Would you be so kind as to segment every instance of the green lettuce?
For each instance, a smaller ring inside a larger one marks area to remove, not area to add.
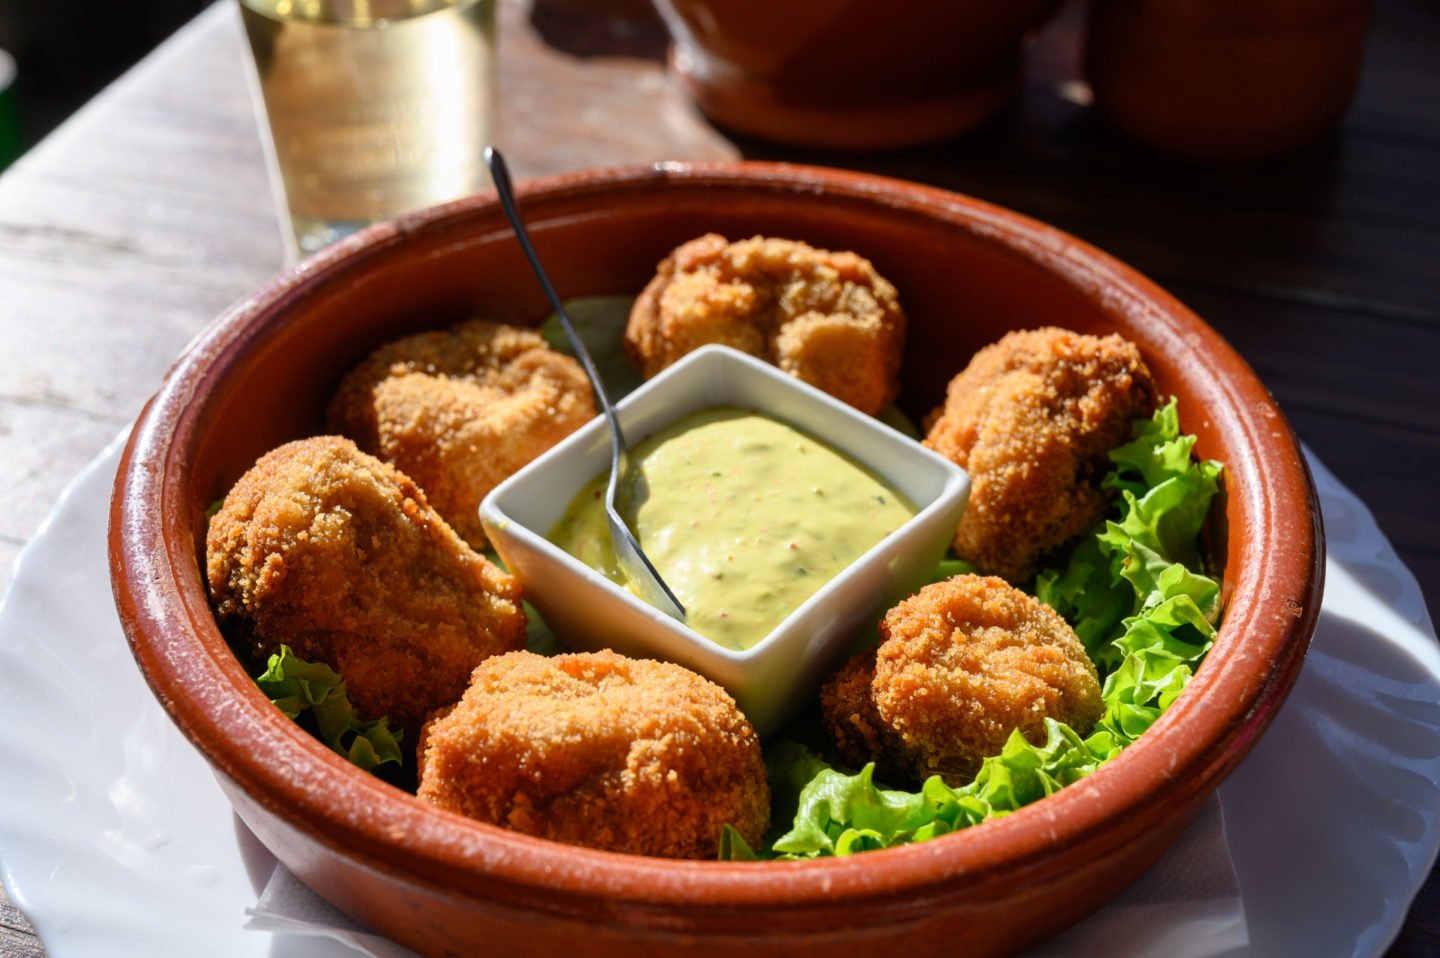
[[[524,601],[522,606],[527,622],[525,651],[548,657],[558,655],[569,651],[531,603]],[[492,549],[487,549],[482,552],[485,557],[503,571],[510,572],[499,553]]]
[[[970,563],[958,557],[951,551],[947,551],[946,555],[942,558],[928,578],[927,583],[933,583],[943,581],[956,575],[972,574],[976,571]]]
[[[903,435],[918,442],[924,437],[911,419],[893,403],[880,411],[875,418]]]
[[[340,675],[324,663],[306,661],[296,656],[289,647],[282,645],[279,653],[270,656],[266,671],[255,679],[258,686],[285,715],[310,728],[327,746],[364,770],[371,771],[386,763],[402,764],[399,742],[403,733],[388,728],[388,719],[364,720],[357,715],[349,701]]]
[[[1118,492],[1115,514],[1072,550],[1062,565],[1039,573],[1034,593],[1070,621],[1102,675],[1103,715],[1085,738],[1063,723],[1046,720],[1046,741],[1036,746],[1014,731],[999,754],[985,759],[973,781],[955,789],[933,775],[915,792],[888,790],[873,782],[873,763],[854,773],[835,768],[800,742],[780,741],[766,750],[775,821],[791,823],[771,844],[768,856],[755,853],[737,834],[722,844],[721,857],[739,861],[762,857],[803,858],[845,854],[921,841],[1013,812],[1087,776],[1149,728],[1184,689],[1213,642],[1220,606],[1220,583],[1203,574],[1198,539],[1222,470],[1217,462],[1192,460],[1194,437],[1180,435],[1175,400],[1135,425],[1132,441],[1109,453],[1114,467],[1103,483]]]
[[[1120,575],[1097,535],[1085,536],[1072,551],[1064,566],[1040,572],[1034,585],[1037,599],[1057,610],[1071,625],[1098,669],[1107,671],[1120,663],[1110,644],[1122,621],[1135,611],[1136,600],[1134,590]]]
[[[793,859],[846,854],[927,840],[1012,812],[1086,776],[1117,751],[1108,735],[1100,733],[1083,740],[1064,723],[1046,720],[1047,739],[1041,746],[1032,745],[1017,731],[1012,733],[999,755],[986,759],[974,781],[960,788],[951,788],[938,776],[931,776],[916,793],[882,788],[873,782],[873,762],[852,775],[831,767],[809,750],[793,743],[767,751],[767,765],[773,777],[796,776],[804,769],[818,769],[799,796],[792,828],[770,846],[779,857]]]
[[[564,301],[565,309],[577,334],[592,357],[611,401],[617,402],[643,383],[644,378],[628,359],[624,349],[624,332],[635,298],[630,296],[608,295],[575,298]],[[551,347],[560,352],[574,356],[574,352],[558,315],[551,313],[540,325],[539,332]]]

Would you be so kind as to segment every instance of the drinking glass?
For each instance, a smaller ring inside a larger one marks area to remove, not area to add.
[[[481,152],[491,136],[495,66],[494,0],[239,0],[267,118],[273,158],[293,234],[292,254],[307,254],[372,222],[479,190],[489,183]]]

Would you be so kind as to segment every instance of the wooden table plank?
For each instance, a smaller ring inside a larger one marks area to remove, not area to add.
[[[1423,432],[1440,432],[1440,408],[1415,402],[1415,397],[1425,395],[1434,376],[1433,359],[1426,354],[1435,347],[1437,332],[1425,324],[1390,319],[1344,308],[1321,308],[1179,281],[1166,282],[1168,290],[1218,330],[1249,362],[1272,392],[1286,405],[1299,403],[1323,412],[1412,426]],[[1352,345],[1357,328],[1373,331],[1365,364],[1335,361]],[[1385,371],[1377,376],[1374,366]]]
[[[38,939],[32,935],[0,927],[0,958],[44,958],[45,953]]]
[[[43,958],[45,953],[26,918],[10,900],[3,886],[0,884],[0,958]]]
[[[10,900],[3,886],[0,884],[0,928],[29,934],[33,934],[33,930],[24,915]]]
[[[0,177],[0,389],[0,498],[0,540],[10,552],[34,533],[63,487],[137,412],[180,350],[219,310],[283,264],[280,237],[240,56],[234,8],[215,6],[106,91]],[[9,581],[12,563],[6,561],[0,586]]]

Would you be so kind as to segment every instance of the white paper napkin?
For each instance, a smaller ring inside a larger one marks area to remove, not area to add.
[[[331,905],[306,886],[283,865],[277,863],[255,907],[247,910],[246,929],[298,936],[327,938],[348,945],[358,953],[383,958],[417,958],[414,952],[378,934],[372,932]]]
[[[1155,866],[1115,900],[1068,931],[1027,953],[1033,958],[1089,958],[1101,954],[1127,958],[1220,958],[1247,946],[1249,939],[1243,906],[1226,836],[1220,799],[1212,793],[1195,820]]]
[[[1238,884],[1227,845],[1220,802],[1212,794],[1198,816],[1156,866],[1116,900],[1065,933],[1029,953],[1032,958],[1079,958],[1105,954],[1120,958],[1220,958],[1249,943]],[[413,958],[414,953],[365,928],[317,896],[282,865],[277,865],[245,925],[248,929],[303,936],[320,936],[347,944],[360,953],[381,958]]]

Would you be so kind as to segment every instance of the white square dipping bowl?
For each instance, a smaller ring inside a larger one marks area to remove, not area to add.
[[[706,346],[681,359],[616,405],[629,445],[692,413],[719,406],[745,407],[792,425],[847,455],[899,490],[919,509],[914,517],[870,549],[800,605],[766,637],[746,651],[724,648],[656,609],[546,539],[584,485],[609,467],[609,438],[604,418],[599,416],[497,487],[479,506],[485,532],[511,571],[523,582],[527,597],[563,643],[578,650],[612,649],[628,656],[667,660],[688,668],[725,687],[762,736],[775,732],[811,699],[822,677],[890,605],[922,584],[945,552],[965,507],[971,483],[964,470],[891,428],[766,363],[726,346]]]

